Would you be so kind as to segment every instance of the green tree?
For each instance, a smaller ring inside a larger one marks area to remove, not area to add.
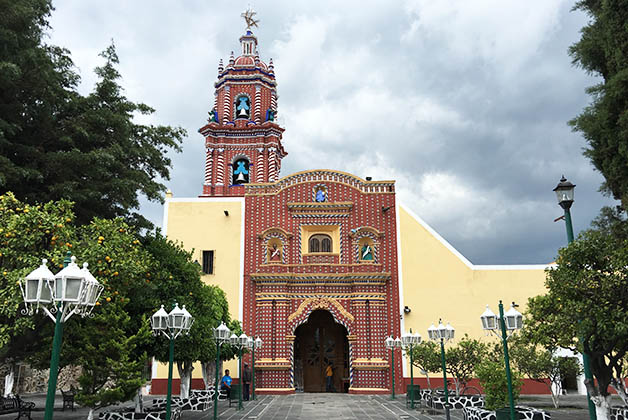
[[[432,341],[422,341],[420,344],[413,346],[413,364],[425,373],[429,390],[431,387],[429,372],[439,372],[441,369],[441,361],[439,345]]]
[[[85,97],[75,90],[79,80],[68,50],[43,44],[42,39],[48,27],[48,20],[52,7],[50,0],[0,0],[0,38],[2,42],[0,52],[0,169],[0,192],[13,191],[18,198],[32,204],[65,198],[75,202],[74,210],[80,224],[88,224],[94,216],[105,218],[123,217],[142,226],[148,226],[146,219],[133,211],[139,206],[138,196],[143,195],[153,201],[160,201],[165,188],[159,179],[168,179],[171,161],[165,154],[169,150],[180,151],[180,143],[185,134],[183,128],[138,124],[134,119],[140,115],[150,115],[155,111],[145,104],[133,102],[124,97],[117,68],[118,60],[113,43],[101,55],[105,60],[104,65],[96,69],[99,80],[91,94]]]
[[[447,370],[452,377],[454,382],[456,395],[459,395],[471,378],[476,368],[484,357],[487,350],[487,345],[475,339],[472,339],[466,334],[456,345],[446,349],[446,364]]]
[[[89,270],[105,286],[92,318],[82,319],[74,315],[67,321],[61,354],[60,368],[72,364],[80,364],[83,370],[80,380],[82,388],[78,398],[84,404],[96,409],[129,399],[142,383],[144,366],[155,345],[150,333],[148,319],[159,303],[180,296],[183,303],[189,299],[191,312],[208,312],[197,326],[199,333],[205,322],[214,322],[213,316],[228,314],[224,293],[219,289],[201,285],[198,266],[191,261],[191,254],[156,233],[141,238],[121,219],[94,219],[89,225],[75,226],[71,203],[63,201],[34,206],[19,201],[11,194],[0,195],[0,256],[3,270],[0,279],[0,297],[4,302],[0,309],[0,356],[26,360],[41,368],[49,367],[53,323],[43,316],[20,316],[22,301],[18,281],[41,263],[40,257],[48,258],[50,267],[54,272],[60,270],[65,252],[71,249],[80,262],[90,262]]]
[[[582,28],[580,40],[569,48],[569,52],[574,64],[582,68],[589,74],[601,77],[600,83],[587,89],[592,98],[591,104],[584,109],[582,113],[569,122],[574,130],[582,133],[589,146],[584,153],[605,178],[601,189],[621,201],[624,209],[628,208],[628,131],[628,31],[625,26],[628,19],[628,0],[579,0],[573,9],[584,11],[590,18],[589,24]]]
[[[556,355],[556,349],[549,349],[543,348],[528,340],[524,331],[523,335],[511,336],[509,343],[509,351],[510,359],[513,364],[520,373],[532,380],[546,385],[551,394],[553,404],[555,408],[559,408],[559,399],[562,391],[561,378],[580,375],[582,371],[581,367],[577,359],[573,357],[563,357]]]
[[[623,370],[628,349],[628,296],[627,292],[628,264],[628,241],[619,239],[604,232],[591,230],[582,233],[577,240],[559,251],[556,268],[548,269],[545,285],[548,293],[529,299],[528,306],[527,328],[533,331],[535,341],[549,348],[564,347],[580,353],[586,352],[589,356],[591,369],[596,381],[584,381],[595,406],[599,420],[608,418],[610,404],[609,385],[613,385],[625,401],[626,394],[622,379],[627,373]]]
[[[218,287],[203,284],[200,279],[200,267],[193,260],[192,253],[185,250],[175,243],[166,239],[158,233],[146,236],[144,241],[146,249],[153,255],[155,263],[152,281],[160,287],[155,291],[154,312],[160,303],[167,304],[166,310],[171,311],[170,305],[176,301],[180,306],[185,305],[195,320],[187,336],[181,336],[176,339],[174,356],[181,379],[180,395],[185,398],[189,395],[190,383],[194,362],[199,361],[205,364],[211,364],[215,359],[215,345],[210,328],[219,326],[220,322],[230,323],[227,300],[223,291]],[[156,337],[150,354],[156,357],[158,361],[167,362],[169,358],[169,347],[167,337]],[[233,358],[233,350],[226,348],[221,352],[222,360]],[[235,327],[241,334],[240,325],[231,323],[230,327]]]
[[[490,410],[496,410],[496,409],[509,406],[508,386],[506,372],[503,362],[499,362],[487,358],[480,363],[476,369],[477,376],[484,391],[486,408]],[[519,397],[523,382],[519,373],[515,370],[511,370],[511,374],[513,394],[513,399],[516,401]]]

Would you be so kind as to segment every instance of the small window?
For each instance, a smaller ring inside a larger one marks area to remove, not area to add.
[[[204,274],[214,274],[214,253],[213,249],[208,251],[203,251],[203,259],[202,270]]]
[[[328,235],[320,234],[316,234],[311,237],[309,241],[309,253],[328,252],[332,252],[332,243],[331,239]]]

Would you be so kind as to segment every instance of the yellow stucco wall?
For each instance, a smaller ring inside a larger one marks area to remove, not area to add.
[[[242,220],[244,209],[244,198],[189,198],[179,199],[166,197],[163,228],[167,238],[181,242],[184,248],[188,250],[194,250],[194,257],[202,265],[202,250],[214,250],[214,275],[203,275],[202,279],[205,283],[219,286],[225,293],[229,303],[230,316],[234,319],[239,319],[240,301],[241,259]],[[236,361],[230,361],[224,364],[225,369],[230,369],[232,377],[238,377]],[[156,377],[167,378],[167,364],[158,364]],[[195,366],[193,373],[193,378],[201,378],[201,371],[200,366]],[[175,367],[173,378],[179,378]],[[225,216],[225,210],[230,214]]]
[[[498,301],[503,299],[506,311],[511,301],[518,302],[523,313],[528,297],[544,293],[545,265],[515,266],[481,266],[473,265],[455,250],[433,230],[403,206],[399,206],[399,244],[400,248],[402,292],[400,314],[404,305],[411,308],[411,313],[403,315],[403,331],[419,332],[427,340],[427,328],[440,317],[454,326],[457,339],[466,333],[475,338],[494,340],[482,331],[479,317],[488,303],[496,313]],[[232,318],[239,319],[242,258],[241,253],[244,201],[238,198],[184,199],[167,198],[164,216],[164,230],[168,238],[180,241],[187,250],[194,250],[195,258],[202,263],[202,250],[215,250],[214,275],[203,275],[204,282],[221,287],[226,293]],[[167,365],[159,364],[156,377],[162,378],[167,377]],[[232,361],[225,364],[225,368],[230,369],[233,377],[237,377],[237,363]],[[194,370],[194,378],[200,377],[200,367]]]
[[[519,311],[524,312],[528,298],[540,294],[544,293],[545,265],[480,266],[472,264],[456,251],[416,216],[403,206],[399,206],[399,230],[401,255],[402,293],[401,305],[410,307],[411,313],[403,315],[403,331],[419,332],[424,340],[428,339],[427,328],[442,317],[444,323],[450,322],[456,331],[456,338],[461,338],[466,332],[470,337],[486,340],[495,340],[492,336],[487,338],[481,327],[480,316],[488,303],[494,312],[498,314],[498,303],[500,299],[504,302],[505,310],[508,310],[512,301],[520,304]]]

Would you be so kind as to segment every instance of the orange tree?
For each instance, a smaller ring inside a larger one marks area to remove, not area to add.
[[[200,282],[199,269],[191,260],[190,254],[158,234],[151,234],[141,237],[121,219],[94,219],[89,225],[75,226],[71,202],[61,201],[32,206],[22,203],[9,193],[0,197],[0,260],[2,266],[0,288],[0,357],[11,357],[30,362],[36,367],[45,368],[49,366],[53,324],[43,316],[25,316],[20,312],[23,304],[18,281],[41,263],[41,258],[47,258],[53,272],[60,270],[65,253],[70,249],[80,262],[89,261],[89,270],[105,288],[91,318],[72,317],[67,321],[61,354],[60,368],[72,364],[81,366],[82,374],[79,380],[82,389],[77,398],[83,405],[98,408],[129,399],[144,381],[142,374],[149,356],[154,355],[155,339],[151,338],[148,319],[160,304],[178,298],[182,304],[198,296],[205,299],[190,302],[190,310],[201,314],[204,310],[213,316],[229,321],[223,291],[215,291],[207,297]]]

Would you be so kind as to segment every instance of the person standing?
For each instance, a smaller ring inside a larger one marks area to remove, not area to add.
[[[331,362],[329,362],[326,368],[325,374],[326,378],[326,392],[335,392],[335,389],[333,385],[333,367]]]
[[[242,378],[243,384],[243,400],[248,401],[249,401],[250,384],[251,380],[251,371],[248,365],[245,361],[244,365]]]

